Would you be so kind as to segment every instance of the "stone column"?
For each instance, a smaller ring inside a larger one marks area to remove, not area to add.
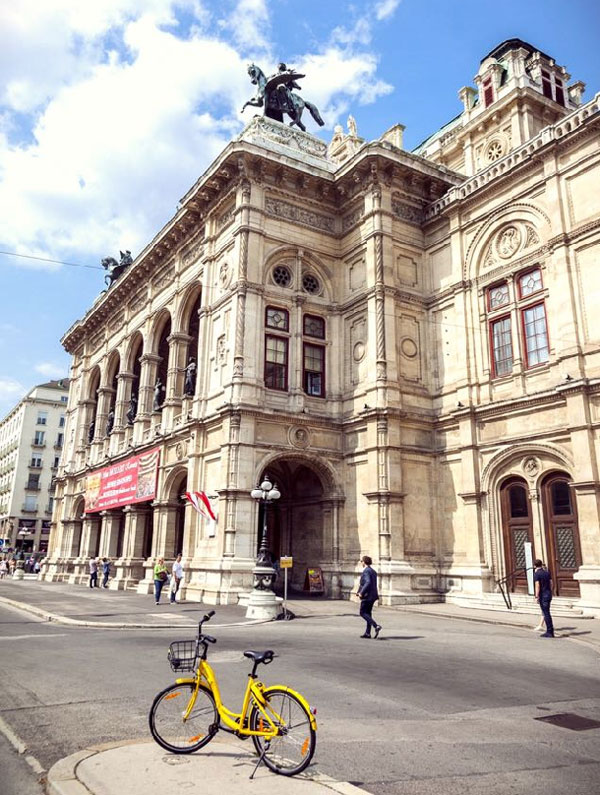
[[[121,510],[108,510],[100,512],[102,523],[99,557],[108,557],[114,560],[117,554],[118,540],[119,531],[121,519]]]
[[[377,185],[372,192],[373,226],[374,232],[375,282],[376,335],[376,377],[378,384],[378,406],[384,396],[381,389],[387,380],[387,363],[385,329],[385,302],[384,279],[383,238],[381,212],[381,190]]]
[[[123,554],[121,558],[114,562],[115,570],[114,576],[109,582],[109,588],[113,590],[125,590],[131,585],[137,585],[144,577],[144,559],[142,554],[143,550],[145,527],[149,510],[146,505],[130,505],[123,508],[125,522],[123,544]]]
[[[161,360],[157,354],[147,353],[140,356],[141,369],[140,380],[138,393],[137,420],[148,422],[151,416],[153,408],[154,390],[154,386],[156,381],[158,366]]]
[[[165,397],[162,411],[166,427],[172,427],[175,416],[180,413],[183,399],[185,379],[185,368],[187,363],[189,344],[192,338],[187,333],[179,332],[172,332],[168,338],[169,348],[167,378]]]
[[[244,370],[244,341],[245,333],[247,282],[249,237],[250,229],[249,225],[250,215],[249,206],[251,194],[251,186],[249,181],[243,179],[240,184],[240,190],[237,194],[240,208],[240,224],[238,229],[239,239],[239,255],[238,278],[236,289],[237,294],[236,320],[232,388],[232,402],[236,405],[241,399],[241,393]]]

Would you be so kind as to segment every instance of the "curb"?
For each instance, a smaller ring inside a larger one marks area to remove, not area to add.
[[[32,754],[27,753],[28,747],[24,741],[16,734],[9,724],[0,717],[0,732],[14,748],[20,756],[22,756],[29,766],[38,777],[38,782],[43,783],[45,779],[46,771],[37,759]]]
[[[137,745],[152,745],[151,741],[146,739],[114,742],[93,746],[65,757],[54,764],[47,773],[46,782],[47,795],[95,795],[92,791],[80,781],[77,775],[77,768],[84,761],[105,751]],[[321,786],[341,795],[365,795],[365,790],[359,788],[349,782],[338,781],[325,774],[316,772],[300,778]]]
[[[144,630],[155,629],[174,629],[173,623],[156,623],[150,624],[144,623],[106,622],[81,619],[74,619],[54,614],[29,604],[4,597],[0,597],[0,603],[32,614],[49,622],[56,623],[68,626],[110,629],[140,629]],[[250,619],[244,621],[221,624],[210,624],[214,628],[222,628],[269,623],[274,619]],[[197,629],[198,621],[191,623],[177,623],[176,629]]]

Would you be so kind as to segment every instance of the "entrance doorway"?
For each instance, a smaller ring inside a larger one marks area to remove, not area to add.
[[[545,535],[547,554],[547,564],[553,580],[555,595],[576,598],[580,596],[579,582],[573,578],[581,563],[581,558],[577,514],[574,496],[569,484],[569,478],[563,473],[555,473],[548,476],[543,482],[542,487],[545,524]]]
[[[533,543],[531,508],[527,484],[523,479],[515,477],[505,481],[501,488],[501,500],[503,535],[506,566],[506,575],[508,576],[515,572],[514,578],[508,582],[509,589],[517,593],[527,593],[527,578],[524,570],[526,566],[524,546],[525,541]]]
[[[293,557],[293,567],[290,573],[292,587],[297,590],[303,590],[307,568],[320,566],[333,562],[333,550],[331,528],[331,511],[327,511],[328,502],[326,489],[319,474],[309,463],[301,459],[283,459],[273,463],[261,474],[261,480],[267,473],[273,483],[277,484],[282,497],[267,507],[268,546],[274,561],[283,555]],[[258,513],[257,536],[257,553],[261,540],[264,508],[261,504]]]

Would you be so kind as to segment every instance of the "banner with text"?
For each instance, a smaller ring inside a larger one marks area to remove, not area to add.
[[[85,509],[87,513],[111,509],[154,499],[156,495],[157,476],[160,452],[159,447],[144,453],[124,460],[91,473],[87,478],[85,498]]]

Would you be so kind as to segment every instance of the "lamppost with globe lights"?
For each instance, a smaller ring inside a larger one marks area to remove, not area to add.
[[[260,544],[256,564],[253,570],[254,586],[248,602],[247,617],[254,618],[275,618],[280,610],[280,604],[273,590],[276,574],[273,567],[272,558],[269,548],[267,519],[268,505],[280,498],[281,494],[276,485],[271,480],[266,473],[260,484],[250,492],[250,496],[263,506],[263,518]]]

